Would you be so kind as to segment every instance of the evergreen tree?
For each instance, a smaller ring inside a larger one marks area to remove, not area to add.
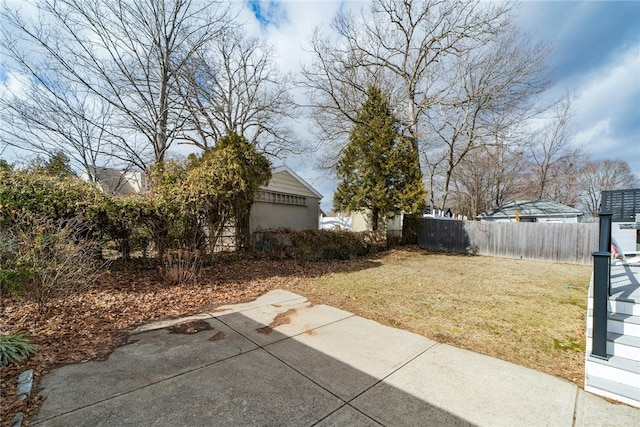
[[[260,186],[267,184],[271,177],[271,162],[263,155],[243,136],[232,133],[219,140],[215,147],[207,150],[199,158],[194,156],[189,158],[187,164],[187,176],[185,182],[184,203],[192,212],[205,216],[210,232],[217,235],[229,220],[236,220],[236,242],[239,249],[247,249],[249,244],[249,217],[254,197]],[[210,244],[215,245],[213,239]],[[213,245],[210,249],[215,250]]]
[[[44,174],[59,178],[71,178],[76,176],[72,169],[69,157],[63,151],[56,151],[50,155],[48,159],[44,159],[40,157],[37,158],[30,163],[27,168],[29,172],[38,173],[44,173]]]
[[[424,209],[426,196],[417,153],[411,140],[400,134],[398,120],[393,115],[387,97],[375,86],[371,86],[368,91],[368,96],[356,118],[357,122],[350,134],[349,141],[336,167],[339,184],[334,197],[334,208],[338,210],[351,211],[370,209],[372,216],[372,229],[378,231],[379,220],[402,212],[415,213]]]

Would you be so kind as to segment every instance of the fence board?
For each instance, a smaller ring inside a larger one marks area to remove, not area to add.
[[[406,218],[405,222],[411,229],[407,232],[417,235],[417,242],[420,247],[454,252],[479,254],[499,257],[540,260],[588,265],[592,263],[592,253],[598,250],[598,223],[530,223],[484,222],[456,220],[447,220],[428,218]]]

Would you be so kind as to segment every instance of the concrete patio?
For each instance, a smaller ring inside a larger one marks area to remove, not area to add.
[[[131,335],[127,344],[115,350],[106,361],[63,366],[42,378],[40,393],[47,397],[37,418],[30,424],[42,426],[198,426],[226,425],[299,426],[305,425],[332,426],[420,425],[545,426],[640,425],[640,410],[607,402],[564,380],[500,360],[435,342],[418,335],[385,326],[338,309],[321,305],[313,306],[304,297],[277,289],[249,303],[223,307],[214,312],[177,320],[146,325]],[[188,321],[198,321],[196,330],[173,333]]]

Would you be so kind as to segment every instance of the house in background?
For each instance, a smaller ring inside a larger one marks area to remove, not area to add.
[[[288,228],[297,230],[308,229],[318,229],[320,218],[320,202],[322,195],[287,166],[279,166],[272,171],[272,178],[266,186],[260,188],[254,200],[250,216],[250,233],[260,230],[283,228]]]
[[[333,230],[337,229],[346,230],[352,230],[352,220],[350,215],[342,212],[330,211],[326,213],[321,213],[320,224],[320,229]]]
[[[580,210],[547,199],[539,200],[517,201],[507,203],[497,208],[492,209],[477,216],[479,220],[484,221],[507,222],[528,222],[551,223],[577,223],[583,214]]]
[[[134,171],[123,169],[117,169],[102,167],[96,167],[82,173],[81,179],[87,182],[95,181],[101,191],[106,194],[118,196],[125,196],[133,194],[145,194],[148,190],[148,181],[146,175],[141,171]]]
[[[288,167],[281,166],[272,170],[272,178],[266,186],[261,187],[255,197],[250,216],[250,231],[281,228],[288,228],[298,230],[319,228],[321,194]],[[121,196],[144,193],[148,190],[148,181],[146,175],[142,172],[138,172],[106,168],[97,168],[91,172],[99,188],[106,194]],[[89,174],[85,172],[81,175],[85,181],[89,181]]]

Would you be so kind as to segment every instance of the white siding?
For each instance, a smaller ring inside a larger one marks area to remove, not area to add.
[[[273,175],[268,185],[264,188],[270,191],[281,193],[317,198],[317,195],[315,194],[286,171],[281,171],[274,174]]]
[[[618,244],[620,248],[623,253],[631,253],[637,251],[637,242],[636,242],[638,231],[633,229],[620,229],[620,225],[621,223],[613,222],[611,226],[611,233],[612,241],[614,241]]]

